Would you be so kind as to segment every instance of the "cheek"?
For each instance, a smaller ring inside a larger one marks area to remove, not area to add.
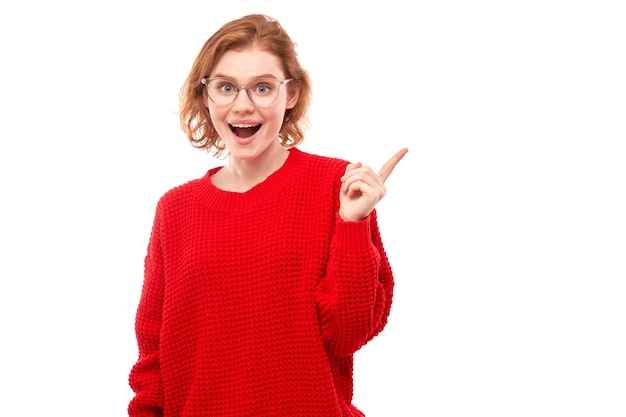
[[[223,118],[225,113],[223,108],[218,107],[209,102],[207,107],[209,112],[210,118],[215,125],[217,121],[222,119]]]
[[[264,114],[264,116],[267,121],[271,120],[274,124],[282,125],[282,124],[284,120],[286,109],[284,106],[278,106],[274,109]]]

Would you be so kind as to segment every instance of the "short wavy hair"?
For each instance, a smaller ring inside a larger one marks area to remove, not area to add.
[[[293,84],[297,83],[300,90],[298,101],[292,109],[287,109],[279,135],[279,140],[284,147],[296,146],[304,140],[304,132],[307,121],[307,114],[311,99],[311,83],[309,75],[302,67],[299,62],[295,44],[277,20],[261,14],[248,15],[225,24],[210,37],[202,47],[180,92],[180,122],[181,128],[195,148],[206,150],[219,157],[226,150],[211,120],[209,111],[206,104],[205,87],[200,80],[207,77],[225,53],[230,50],[240,50],[250,45],[254,44],[278,57],[281,62],[285,77],[295,79],[286,85],[287,88],[294,88]]]

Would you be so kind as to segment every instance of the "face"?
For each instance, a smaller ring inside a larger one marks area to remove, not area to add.
[[[219,135],[229,152],[230,158],[249,160],[259,158],[274,152],[282,147],[278,139],[278,135],[283,122],[285,111],[292,108],[296,104],[298,96],[297,89],[281,85],[278,96],[274,103],[265,107],[258,106],[253,103],[244,89],[241,89],[232,103],[225,105],[217,105],[207,98],[206,99],[212,122]],[[219,61],[210,74],[210,78],[223,77],[233,80],[233,84],[238,86],[249,85],[252,81],[262,78],[272,78],[282,82],[285,78],[280,61],[274,54],[260,49],[253,45],[239,51],[231,50],[226,52]]]

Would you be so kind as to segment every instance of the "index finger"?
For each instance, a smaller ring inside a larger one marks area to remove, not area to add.
[[[389,176],[392,172],[397,164],[405,155],[408,152],[408,148],[404,148],[399,151],[383,165],[378,174],[382,181],[384,183]]]

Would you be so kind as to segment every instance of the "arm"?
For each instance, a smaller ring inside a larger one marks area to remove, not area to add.
[[[163,394],[160,371],[159,350],[163,299],[164,291],[164,274],[161,247],[159,210],[157,209],[145,263],[145,273],[141,297],[137,311],[135,328],[139,351],[139,359],[133,367],[129,377],[129,383],[135,394],[128,407],[129,417],[154,417],[163,415]]]
[[[332,240],[329,261],[325,277],[321,280],[317,293],[322,335],[329,350],[334,356],[341,357],[351,355],[383,330],[387,322],[392,300],[394,282],[392,272],[380,238],[375,210],[365,219],[359,222],[345,222],[337,217],[335,233]]]
[[[387,324],[393,292],[393,276],[380,236],[375,208],[386,192],[385,182],[396,166],[408,151],[405,147],[399,151],[386,162],[377,175],[371,168],[360,163],[350,164],[346,167],[338,192],[339,198],[339,209],[330,248],[330,255],[325,277],[321,281],[316,293],[320,314],[322,336],[332,353],[338,356],[351,355],[380,332]]]
[[[378,174],[374,173],[371,168],[360,163],[348,164],[341,179],[340,187],[337,191],[340,204],[330,248],[330,255],[325,277],[321,281],[317,290],[317,294],[323,338],[333,353],[338,356],[351,355],[381,331],[385,326],[390,311],[394,282],[390,266],[383,247],[378,227],[375,206],[386,194],[385,182],[397,164],[409,150],[405,148],[399,151],[383,165]]]

